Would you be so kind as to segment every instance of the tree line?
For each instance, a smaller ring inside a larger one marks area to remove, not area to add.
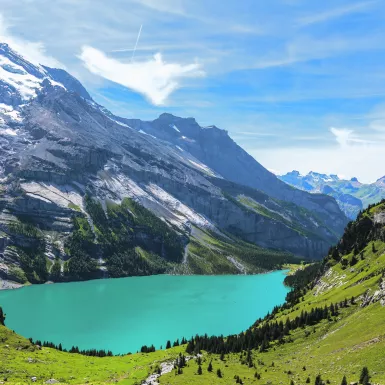
[[[98,357],[105,357],[109,356],[109,357],[113,356],[113,353],[109,350],[107,350],[107,351],[103,349],[99,350],[95,349],[80,349],[76,346],[72,346],[71,348],[67,350],[68,349],[63,348],[61,343],[57,344],[57,345],[51,342],[38,340],[34,341],[31,337],[29,340],[33,345],[49,348],[55,349],[63,352],[70,353],[74,353],[83,355],[87,356]]]
[[[285,323],[282,321],[278,322],[265,321],[269,318],[269,314],[264,320],[259,320],[249,329],[237,335],[232,335],[227,337],[219,336],[208,336],[208,335],[192,337],[187,343],[186,352],[190,354],[198,354],[202,349],[208,353],[219,354],[238,353],[247,350],[258,349],[261,353],[268,350],[272,342],[277,341],[280,345],[289,341],[284,338],[290,335],[290,331],[307,326],[312,326],[326,319],[330,320],[338,314],[341,303],[332,304],[329,306],[312,308],[310,311],[302,311],[300,315],[291,320],[288,317]]]

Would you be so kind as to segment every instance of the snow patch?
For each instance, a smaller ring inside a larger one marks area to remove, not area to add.
[[[152,135],[147,133],[140,129],[138,132],[151,137],[155,139],[158,139],[156,137]]]
[[[203,171],[212,176],[213,176],[217,175],[207,166],[201,163],[199,163],[190,159],[187,160],[196,167]]]
[[[26,72],[22,66],[10,60],[8,57],[0,55],[0,79],[8,85],[9,91],[15,93],[15,90],[24,102],[36,97],[38,92],[42,87],[42,82],[46,79],[54,86],[65,88],[61,83],[57,82],[50,78],[46,72],[40,65],[35,68],[40,72],[41,78]]]
[[[171,129],[172,128],[179,133],[181,132],[174,124],[170,124]]]
[[[0,127],[0,135],[13,136],[17,136],[17,131],[15,130],[9,129],[11,128],[1,129]]]

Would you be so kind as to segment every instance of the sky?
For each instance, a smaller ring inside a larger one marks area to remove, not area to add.
[[[64,68],[84,84],[95,100],[120,116],[152,120],[165,111],[184,117],[195,117],[200,125],[215,125],[228,131],[231,137],[268,169],[281,174],[295,169],[303,173],[311,171],[336,174],[348,178],[355,176],[364,182],[372,182],[385,175],[385,0],[326,0],[320,1],[294,0],[108,0],[0,0],[0,41],[8,42],[28,58],[46,65]]]

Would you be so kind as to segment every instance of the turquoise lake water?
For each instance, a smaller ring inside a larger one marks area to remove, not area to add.
[[[283,303],[288,290],[283,284],[285,274],[281,270],[267,274],[250,276],[173,276],[163,275],[144,277],[137,277],[46,285],[36,285],[15,290],[0,291],[0,303],[7,315],[6,325],[23,336],[62,344],[66,348],[76,345],[83,349],[93,348],[111,350],[114,354],[136,352],[141,346],[154,344],[156,348],[165,347],[166,341],[184,337],[189,338],[194,334],[223,335],[239,333],[253,324],[255,320],[266,315],[276,305]]]

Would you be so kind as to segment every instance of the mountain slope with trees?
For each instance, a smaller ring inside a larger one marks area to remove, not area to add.
[[[192,118],[181,118],[165,113],[153,121],[130,120],[116,116],[94,101],[79,81],[64,71],[30,63],[6,44],[0,43],[1,70],[0,81],[0,277],[20,284],[53,281],[150,274],[163,272],[185,274],[224,274],[257,273],[283,266],[282,262],[294,262],[293,255],[303,259],[320,259],[342,233],[347,220],[334,199],[322,194],[311,194],[288,186],[264,168],[232,140],[227,132],[214,126],[202,127]],[[221,253],[214,255],[213,238],[220,244]],[[272,260],[266,264],[266,255]]]

